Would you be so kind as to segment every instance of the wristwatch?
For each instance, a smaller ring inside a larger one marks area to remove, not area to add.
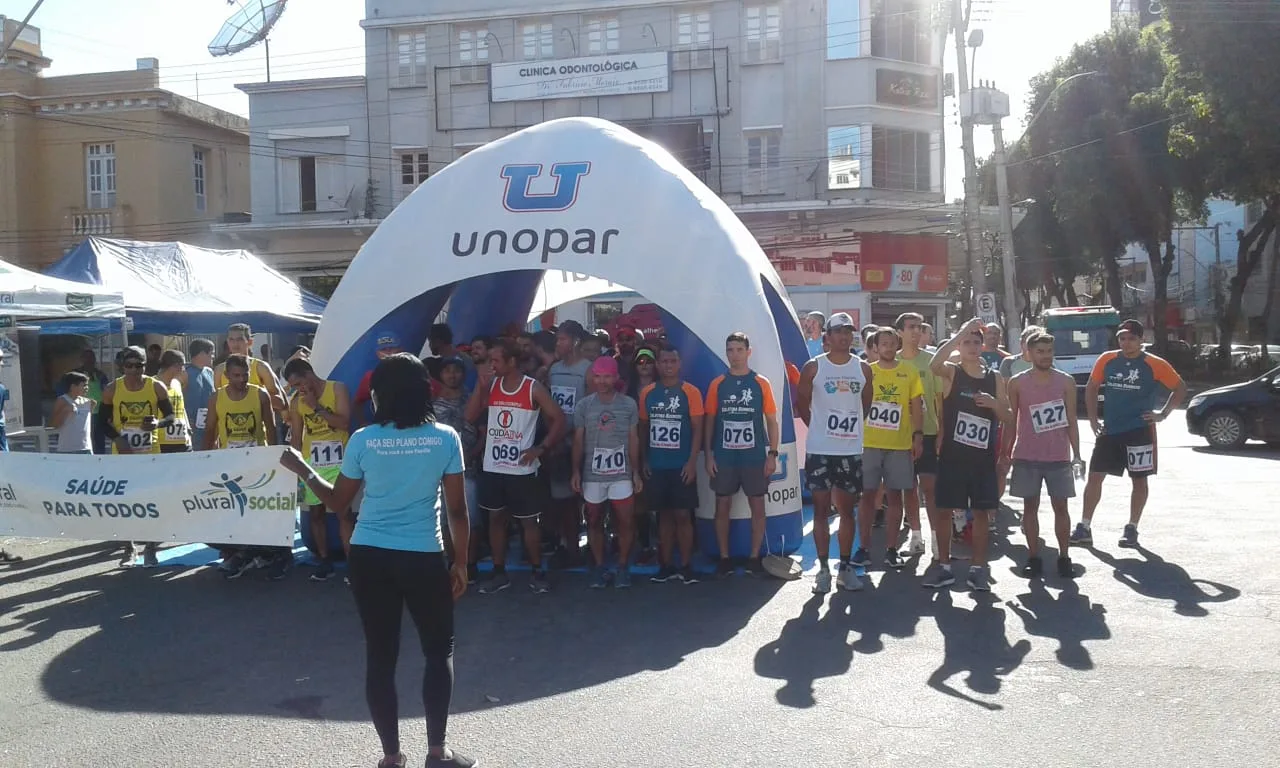
[[[779,455],[779,451],[771,449],[768,452],[768,456],[773,457],[778,457]]]

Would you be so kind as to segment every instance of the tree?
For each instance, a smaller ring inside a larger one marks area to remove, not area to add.
[[[1024,138],[1037,187],[1044,189],[1058,225],[1093,246],[1106,276],[1107,290],[1113,306],[1123,307],[1124,299],[1117,259],[1128,243],[1139,243],[1147,253],[1153,281],[1153,328],[1157,350],[1167,342],[1166,318],[1168,277],[1174,264],[1173,228],[1179,221],[1199,214],[1204,200],[1196,157],[1173,155],[1168,146],[1170,116],[1165,92],[1166,60],[1159,31],[1118,28],[1078,45],[1050,70],[1032,79],[1028,114],[1033,120]]]
[[[1226,4],[1213,0],[1165,0],[1166,76],[1164,94],[1172,118],[1169,139],[1172,152],[1202,168],[1203,192],[1241,202],[1261,201],[1261,215],[1239,237],[1235,274],[1229,281],[1224,309],[1218,314],[1220,360],[1228,360],[1235,328],[1239,324],[1246,284],[1258,268],[1267,245],[1280,223],[1280,48],[1275,34],[1280,30],[1280,2],[1238,2]]]

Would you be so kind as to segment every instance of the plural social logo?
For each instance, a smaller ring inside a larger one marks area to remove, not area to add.
[[[452,242],[452,253],[458,257],[516,254],[521,255],[537,253],[544,264],[553,256],[568,253],[576,255],[606,255],[620,231],[616,228],[581,227],[573,230],[557,227],[509,229],[498,227],[488,231],[454,232]],[[515,214],[534,213],[552,213],[568,211],[578,202],[583,179],[590,174],[592,163],[588,161],[567,161],[550,164],[549,176],[555,182],[549,192],[531,192],[535,180],[543,177],[543,163],[513,163],[502,166],[499,175],[504,181],[502,200],[505,211]]]
[[[243,518],[246,511],[275,510],[290,510],[296,507],[297,500],[295,493],[277,494],[253,494],[249,492],[268,486],[274,479],[277,471],[272,470],[261,475],[254,481],[245,484],[243,476],[232,477],[229,473],[221,473],[219,478],[208,483],[210,487],[189,498],[183,500],[183,507],[187,513],[203,510],[235,511]]]

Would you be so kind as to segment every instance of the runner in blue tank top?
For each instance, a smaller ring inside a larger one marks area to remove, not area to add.
[[[773,391],[769,380],[749,368],[750,342],[745,333],[735,332],[726,339],[726,354],[730,370],[711,382],[706,399],[706,429],[704,440],[707,470],[716,499],[715,528],[720,557],[716,575],[725,576],[734,569],[728,554],[730,513],[733,496],[741,489],[748,501],[751,515],[751,549],[745,567],[749,573],[762,573],[759,557],[765,534],[765,498],[768,488],[768,478],[775,473],[781,434]]]
[[[1116,332],[1120,349],[1103,353],[1096,362],[1087,385],[1085,403],[1091,425],[1097,438],[1090,462],[1088,482],[1085,489],[1082,519],[1072,534],[1071,543],[1079,545],[1092,544],[1091,521],[1100,499],[1103,481],[1107,475],[1122,476],[1127,470],[1132,482],[1130,519],[1119,542],[1120,547],[1134,548],[1138,546],[1138,526],[1149,492],[1147,477],[1156,474],[1158,466],[1156,426],[1183,402],[1187,394],[1185,383],[1168,362],[1142,350],[1144,328],[1138,320],[1130,319],[1121,323]],[[1105,393],[1105,415],[1100,423],[1098,415],[1098,396]],[[1157,408],[1157,400],[1169,392],[1163,407]]]

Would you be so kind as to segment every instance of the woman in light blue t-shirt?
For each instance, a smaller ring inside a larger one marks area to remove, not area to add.
[[[374,415],[371,424],[351,434],[337,481],[332,485],[314,472],[295,449],[286,449],[281,464],[298,474],[328,509],[341,510],[341,528],[344,544],[349,542],[349,577],[366,638],[366,696],[384,754],[378,765],[389,768],[407,764],[400,745],[395,673],[403,608],[407,608],[417,628],[426,661],[423,690],[428,736],[427,768],[466,768],[476,763],[444,746],[453,681],[454,602],[467,590],[466,558],[446,566],[441,530],[441,488],[454,552],[468,553],[470,528],[464,489],[462,445],[457,431],[435,422],[427,369],[415,355],[397,354],[380,361],[370,378]],[[358,520],[350,509],[353,498],[363,485],[364,495]]]

